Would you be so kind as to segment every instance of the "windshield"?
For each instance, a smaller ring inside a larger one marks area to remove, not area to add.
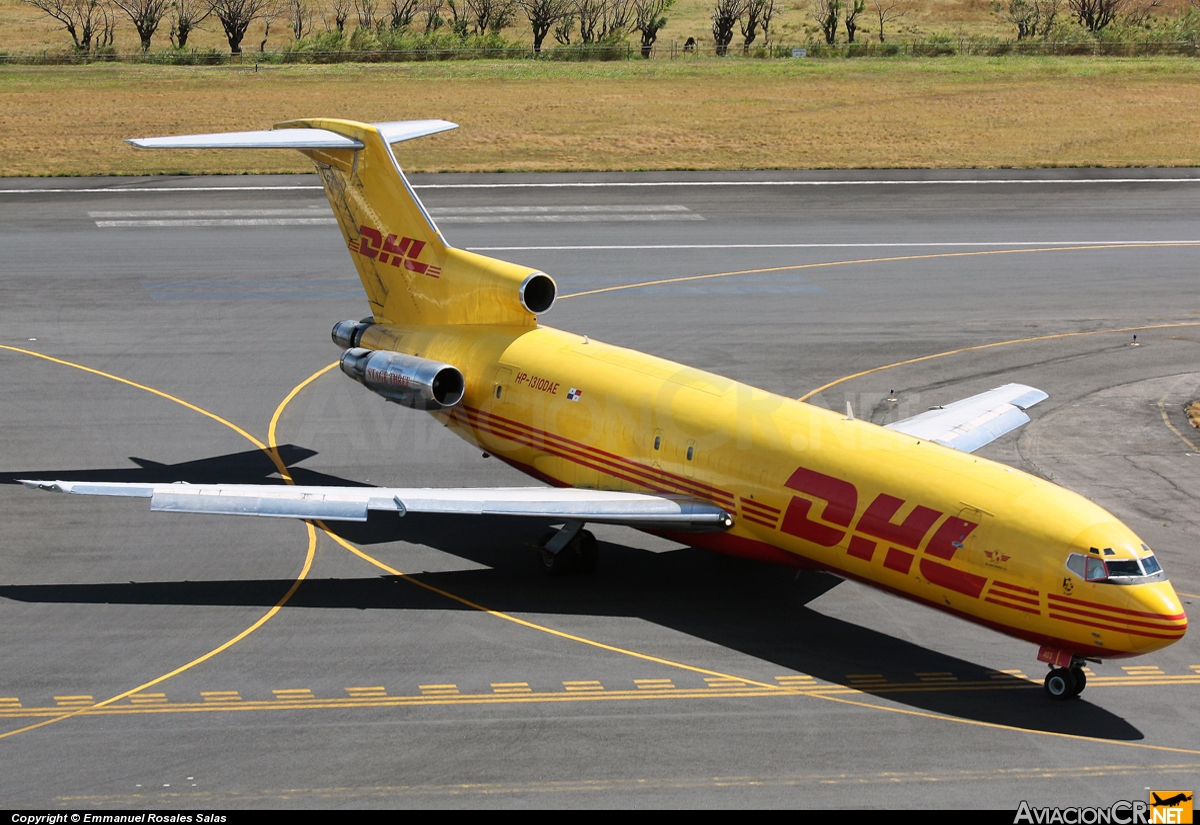
[[[1116,584],[1129,584],[1140,583],[1151,578],[1165,578],[1161,566],[1152,553],[1140,559],[1106,559],[1097,556],[1071,553],[1066,560],[1066,567],[1078,576],[1092,582],[1110,582]]]

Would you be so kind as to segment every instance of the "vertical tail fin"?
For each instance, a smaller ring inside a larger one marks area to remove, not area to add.
[[[313,160],[361,280],[377,323],[438,325],[455,324],[492,324],[536,326],[536,315],[551,308],[557,290],[546,273],[450,247],[403,174],[391,150],[390,144],[455,128],[455,124],[438,120],[369,124],[337,119],[306,119],[281,123],[269,131],[129,140],[142,148],[295,148]]]

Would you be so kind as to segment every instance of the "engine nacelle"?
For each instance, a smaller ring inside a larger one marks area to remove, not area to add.
[[[343,352],[340,363],[342,371],[376,393],[399,404],[417,409],[438,410],[454,406],[462,399],[465,388],[464,377],[458,369],[451,365],[397,352],[375,351],[354,347]]]
[[[340,348],[344,350],[358,347],[363,333],[373,324],[372,319],[365,319],[361,321],[347,320],[338,323],[333,327],[331,335],[333,342]]]

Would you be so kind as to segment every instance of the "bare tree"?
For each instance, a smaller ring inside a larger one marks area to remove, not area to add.
[[[562,21],[569,13],[570,8],[569,0],[517,0],[519,6],[529,22],[533,36],[533,44],[535,53],[540,53],[544,40],[554,26]]]
[[[838,22],[842,7],[842,0],[811,0],[810,11],[811,15],[817,23],[827,44],[831,45],[835,43]]]
[[[571,33],[574,27],[575,19],[573,14],[567,14],[554,28],[553,34],[556,41],[563,45],[570,45]]]
[[[220,21],[232,54],[237,55],[242,53],[241,44],[249,25],[255,20],[260,18],[268,8],[269,0],[208,0],[211,12]]]
[[[344,33],[346,23],[349,17],[352,6],[351,0],[332,0],[331,7],[333,18],[334,26],[339,33]]]
[[[190,33],[195,29],[212,13],[212,9],[206,0],[174,0],[171,11],[170,38],[173,45],[180,49],[185,49]]]
[[[268,41],[271,26],[276,18],[285,11],[285,6],[276,0],[270,0],[260,16],[264,23],[264,35],[260,45],[260,53],[265,51],[265,47]]]
[[[857,18],[865,9],[865,0],[847,0],[844,5],[844,23],[847,33],[847,43],[853,43],[855,39],[855,35],[858,28]]]
[[[1000,16],[1017,27],[1017,40],[1048,34],[1053,25],[1059,10],[1059,0],[1010,0],[1007,7],[995,4]]]
[[[306,0],[287,0],[286,6],[293,37],[297,41],[301,40],[306,34],[311,34],[314,26],[315,11],[312,4]]]
[[[152,37],[157,30],[169,7],[169,0],[112,0],[115,6],[125,13],[130,19],[139,35],[141,48],[144,54],[149,50]]]
[[[728,49],[728,45],[733,40],[734,27],[741,19],[744,0],[713,0],[709,8],[717,56],[726,56]]]
[[[881,43],[885,42],[885,24],[905,15],[912,8],[908,0],[872,0],[879,25],[879,37]],[[1056,4],[1059,0],[1053,0]]]
[[[622,35],[629,30],[634,14],[633,0],[572,0],[572,15],[578,19],[580,42],[584,44],[599,43]]]
[[[112,11],[103,0],[23,0],[29,5],[47,14],[61,25],[72,37],[75,50],[85,54],[91,51],[94,43],[101,46],[111,44],[113,21]]]
[[[465,0],[446,0],[446,6],[451,14],[448,22],[451,30],[457,37],[466,38],[470,32],[471,24],[470,14]]]
[[[406,29],[410,26],[418,11],[419,0],[389,0],[388,9],[389,27],[394,31],[400,31]]]
[[[1126,0],[1068,0],[1068,4],[1071,11],[1081,25],[1090,32],[1100,31],[1116,20],[1118,16],[1122,11]]]
[[[443,25],[443,20],[440,13],[444,4],[444,0],[420,0],[418,13],[423,23],[423,29],[426,34],[434,32]]]
[[[665,13],[674,4],[674,0],[633,0],[634,30],[639,32],[641,41],[640,45],[642,57],[649,59],[659,31],[667,25],[667,19]]]
[[[359,27],[370,29],[377,28],[379,20],[380,14],[378,6],[379,0],[354,0],[354,5],[358,21]]]
[[[1140,27],[1147,23],[1153,12],[1163,6],[1163,0],[1133,0],[1126,14],[1125,21],[1130,25]]]
[[[759,16],[760,20],[760,27],[763,37],[764,47],[770,48],[770,25],[777,11],[776,0],[759,0],[760,4]]]
[[[742,12],[739,18],[739,24],[743,39],[743,49],[747,50],[756,38],[761,24],[762,0],[745,0],[742,7]]]
[[[517,6],[516,0],[465,0],[467,11],[472,23],[473,31],[477,34],[483,34],[490,31],[496,33],[512,23]]]

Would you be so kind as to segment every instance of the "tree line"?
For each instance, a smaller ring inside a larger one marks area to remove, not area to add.
[[[534,52],[540,52],[548,35],[561,45],[598,45],[615,43],[636,33],[643,56],[649,57],[659,33],[667,24],[666,13],[676,0],[330,0],[324,8],[315,0],[22,0],[50,17],[71,36],[75,51],[85,54],[112,46],[118,21],[127,17],[138,34],[141,51],[148,52],[156,34],[166,27],[172,48],[186,49],[190,34],[209,18],[219,23],[233,55],[241,54],[246,35],[252,23],[261,22],[265,28],[260,50],[264,50],[273,26],[288,25],[293,40],[300,41],[321,29],[342,34],[349,28],[380,34],[414,33],[423,36],[443,32],[465,39],[474,35],[496,35],[523,16],[532,30]]]

